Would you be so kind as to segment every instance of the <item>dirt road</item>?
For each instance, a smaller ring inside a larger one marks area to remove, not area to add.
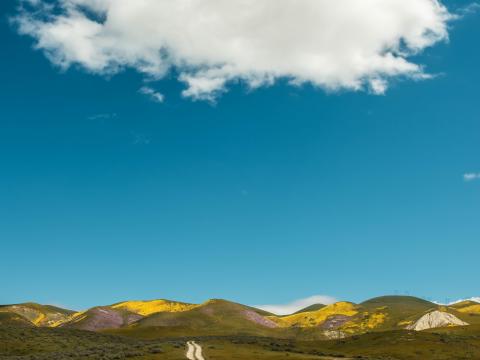
[[[187,359],[192,360],[205,360],[203,356],[202,347],[199,345],[194,341],[190,341],[188,342],[187,343],[187,350],[186,355]]]

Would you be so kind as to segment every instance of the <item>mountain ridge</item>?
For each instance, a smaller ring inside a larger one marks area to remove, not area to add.
[[[289,315],[276,315],[254,307],[222,299],[211,299],[199,304],[195,304],[163,299],[121,301],[110,305],[96,306],[83,311],[74,311],[53,306],[31,303],[0,305],[0,326],[58,327],[102,332],[106,331],[139,332],[152,331],[163,334],[215,335],[222,334],[260,335],[284,337],[292,336],[317,339],[328,338],[340,338],[370,332],[394,330],[422,330],[441,326],[480,325],[480,304],[470,300],[449,305],[439,305],[423,299],[410,296],[380,296],[357,304],[352,302],[340,301],[329,305],[315,304]],[[422,325],[414,326],[420,321]]]

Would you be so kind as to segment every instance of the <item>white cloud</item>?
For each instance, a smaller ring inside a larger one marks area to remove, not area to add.
[[[440,41],[448,41],[448,22],[455,17],[437,0],[185,0],[56,0],[55,5],[39,0],[23,1],[15,20],[20,33],[32,36],[36,41],[36,48],[42,50],[54,64],[66,69],[74,64],[97,74],[113,74],[127,68],[132,68],[152,79],[162,79],[170,70],[175,69],[179,79],[187,85],[182,95],[189,98],[212,100],[227,89],[228,83],[241,81],[251,88],[270,85],[279,79],[287,79],[292,86],[309,83],[329,91],[342,90],[368,90],[377,94],[384,94],[393,78],[422,79],[428,77],[422,66],[410,59],[411,55],[417,54]]]
[[[147,86],[144,86],[139,89],[139,91],[140,93],[148,96],[151,100],[155,102],[162,103],[164,100],[164,95],[156,91],[152,88]]]
[[[470,301],[480,303],[480,297],[473,297],[471,298],[461,299],[453,302],[448,305],[450,305],[466,301]]]
[[[475,181],[476,180],[480,180],[480,173],[467,173],[463,175],[464,180],[467,182]]]
[[[451,302],[446,303],[438,302],[435,301],[433,302],[439,305],[453,305],[462,302],[466,301],[470,301],[480,303],[480,297],[470,297],[472,298],[461,299]]]
[[[279,315],[286,315],[294,313],[302,309],[314,304],[320,304],[329,305],[338,301],[333,297],[324,295],[315,295],[310,297],[302,299],[297,300],[290,303],[285,304],[273,305],[255,305],[254,307]]]

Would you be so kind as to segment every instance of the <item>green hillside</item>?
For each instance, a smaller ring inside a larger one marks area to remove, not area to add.
[[[184,342],[157,341],[153,342],[112,336],[88,331],[74,330],[62,328],[42,328],[34,327],[28,328],[0,327],[0,359],[5,360],[9,359],[24,360],[59,360],[68,359],[111,360],[130,359],[134,360],[173,359],[182,359],[184,351]]]
[[[375,308],[382,307],[386,306],[397,311],[404,311],[408,312],[425,310],[436,306],[436,304],[426,300],[419,298],[411,296],[399,296],[396,295],[392,296],[382,296],[370,299],[359,304],[369,309]]]
[[[342,340],[318,341],[305,341],[251,337],[231,337],[202,339],[207,355],[212,359],[230,359],[229,354],[235,354],[235,359],[255,360],[260,359],[267,359],[269,353],[283,354],[285,360],[299,354],[308,358],[325,359],[353,359],[376,360],[455,360],[480,359],[480,336],[468,334],[464,335],[458,334],[453,335],[407,331],[390,331],[386,332],[378,332],[355,336]]]
[[[374,328],[376,330],[402,329],[425,314],[427,312],[438,308],[438,305],[435,304],[426,300],[410,296],[383,296],[368,300],[360,304],[367,314],[384,314],[384,320]]]
[[[166,312],[155,313],[138,321],[130,326],[134,328],[153,327],[165,332],[169,332],[164,329],[172,329],[175,333],[182,332],[188,334],[217,335],[232,334],[252,334],[257,335],[266,334],[271,334],[276,327],[274,323],[265,317],[270,314],[261,310],[224,300],[215,299],[207,302],[193,309],[187,311],[170,313]]]
[[[34,326],[30,321],[19,315],[15,313],[9,312],[0,312],[0,327],[34,327]]]
[[[306,312],[310,312],[319,310],[325,307],[327,305],[321,304],[314,304],[312,305],[311,305],[295,312],[292,314],[297,314]]]
[[[476,325],[464,326],[452,327],[440,328],[432,329],[423,331],[423,332],[427,332],[439,334],[445,334],[455,336],[467,336],[480,337],[480,324],[474,324]]]

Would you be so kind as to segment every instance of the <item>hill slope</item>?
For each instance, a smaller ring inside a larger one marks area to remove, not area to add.
[[[180,312],[190,310],[198,306],[198,305],[179,302],[161,299],[157,300],[143,301],[127,301],[114,304],[109,307],[116,309],[120,309],[124,310],[144,316],[147,316],[159,312]]]
[[[0,306],[0,312],[7,312],[14,313],[21,316],[37,326],[52,327],[58,326],[69,319],[75,312],[73,311],[49,305],[43,305],[35,303],[25,303],[21,304],[5,305]]]
[[[83,312],[79,312],[72,316],[70,320],[61,324],[60,326],[66,328],[78,329],[96,331],[127,326],[136,321],[142,318],[142,316],[122,309],[113,309],[107,306],[105,307],[95,307]]]
[[[188,334],[200,332],[205,335],[246,334],[255,334],[270,333],[268,331],[277,327],[276,323],[267,318],[268,313],[254,308],[224,300],[214,299],[197,306],[193,309],[181,312],[162,312],[153,314],[138,321],[131,326],[137,328],[148,327],[167,328],[181,330]]]
[[[334,304],[322,307],[317,310],[301,312],[286,316],[280,317],[274,316],[270,316],[269,319],[276,323],[280,327],[286,328],[291,327],[316,327],[321,325],[325,325],[328,327],[327,321],[339,322],[341,318],[347,320],[358,313],[358,306],[352,303],[346,302],[339,302]]]
[[[314,338],[323,335],[329,338],[335,337],[342,337],[353,334],[358,334],[370,331],[376,331],[402,329],[414,322],[428,311],[439,307],[435,304],[415,297],[395,296],[385,296],[368,300],[360,304],[355,304],[347,302],[340,302],[327,306],[321,307],[317,310],[301,312],[292,315],[281,317],[270,316],[269,318],[283,328],[301,328],[305,330],[305,334],[311,334],[308,336]]]
[[[327,306],[328,305],[320,304],[315,304],[311,305],[295,312],[295,313],[289,315],[293,315],[306,312],[310,312],[319,310]],[[288,314],[287,316],[289,316]]]
[[[0,312],[0,327],[33,327],[34,325],[29,321],[23,317],[15,313],[11,312]]]
[[[425,313],[438,307],[436,304],[422,299],[410,296],[383,296],[368,300],[360,304],[367,314],[375,314],[384,318],[383,322],[374,328],[377,330],[383,330],[402,329],[409,325],[425,314]]]

